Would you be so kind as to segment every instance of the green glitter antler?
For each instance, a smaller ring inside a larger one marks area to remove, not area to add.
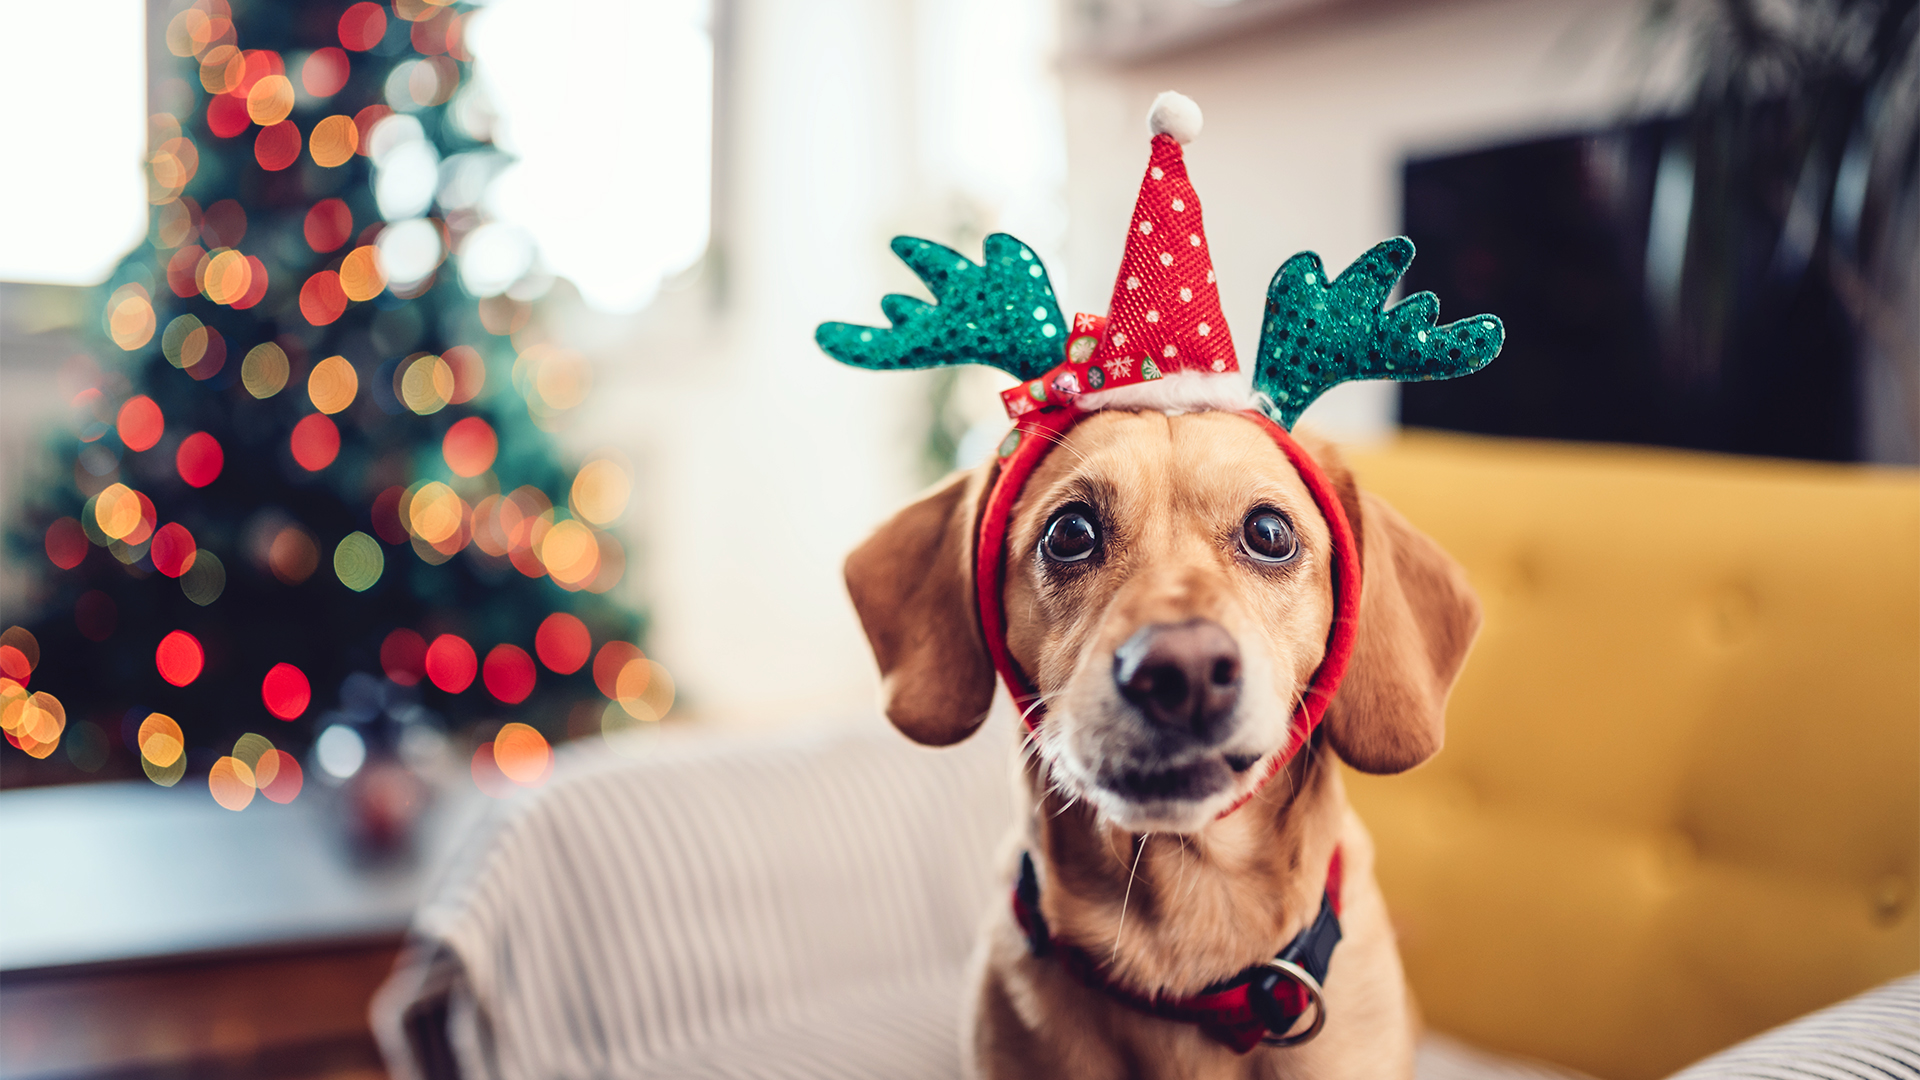
[[[1498,355],[1505,335],[1499,318],[1484,314],[1436,327],[1440,301],[1431,292],[1421,292],[1387,309],[1383,305],[1414,257],[1414,244],[1403,236],[1378,243],[1330,282],[1316,253],[1303,252],[1286,261],[1271,282],[1254,374],[1254,388],[1271,398],[1270,414],[1288,429],[1321,393],[1342,381],[1367,379],[1426,382],[1474,373]]]
[[[984,239],[984,264],[976,264],[951,249],[930,241],[901,235],[892,241],[892,251],[924,281],[937,302],[932,304],[901,294],[888,294],[880,303],[892,329],[831,322],[818,326],[815,340],[824,351],[843,363],[871,370],[913,369],[971,363],[993,366],[1026,381],[1045,373],[1063,360],[1067,331],[1045,269],[1031,249],[1008,234],[996,233]]]

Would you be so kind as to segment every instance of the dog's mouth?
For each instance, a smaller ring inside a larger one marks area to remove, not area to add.
[[[1098,783],[1112,794],[1134,804],[1159,804],[1200,801],[1217,795],[1233,786],[1235,777],[1248,771],[1261,759],[1259,754],[1213,754],[1176,766],[1167,766],[1156,763],[1124,766],[1105,772]]]

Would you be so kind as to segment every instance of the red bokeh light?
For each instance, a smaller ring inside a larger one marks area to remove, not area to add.
[[[268,711],[282,721],[291,721],[304,714],[311,701],[311,686],[303,670],[292,664],[283,662],[277,664],[266,673],[262,683],[262,699]]]
[[[45,549],[50,561],[60,569],[72,569],[80,565],[87,553],[88,543],[83,527],[75,518],[63,517],[53,522],[48,528],[45,539]]]
[[[167,263],[166,276],[169,289],[177,296],[184,299],[196,296],[199,292],[197,270],[206,253],[198,244],[190,244],[179,248]]]
[[[542,663],[550,670],[563,675],[571,674],[579,670],[587,661],[591,653],[591,636],[583,621],[570,614],[557,611],[546,618],[537,630],[535,639],[536,651]]]
[[[183,440],[176,452],[176,469],[182,480],[190,486],[196,488],[204,488],[218,478],[224,466],[224,451],[219,442],[210,433],[198,432]]]
[[[443,360],[449,367],[455,376],[455,389],[449,400],[449,404],[460,404],[470,400],[477,395],[484,385],[485,377],[484,363],[477,350],[470,346],[461,345],[448,348],[442,355]]]
[[[380,5],[370,2],[360,2],[349,7],[339,19],[338,34],[341,43],[348,51],[362,52],[372,49],[384,36],[387,25],[386,13]]]
[[[641,658],[644,654],[637,646],[625,641],[609,641],[602,646],[593,661],[593,675],[596,686],[605,697],[615,700],[619,697],[617,687],[619,673],[632,660]]]
[[[531,694],[535,686],[536,672],[532,658],[523,650],[511,644],[502,644],[494,647],[486,657],[482,673],[483,684],[495,698],[507,704],[519,704]]]
[[[410,629],[402,628],[391,631],[383,641],[380,652],[381,665],[388,678],[397,684],[405,686],[416,686],[425,673],[425,661],[427,646],[421,635]]]
[[[232,92],[244,99],[259,81],[269,75],[279,75],[285,72],[284,60],[279,53],[269,50],[246,50],[243,54],[245,61],[244,75],[240,86]]]
[[[427,647],[425,658],[425,671],[428,678],[436,687],[448,693],[461,693],[471,685],[477,672],[478,664],[475,652],[466,640],[454,634],[442,634]]]
[[[237,247],[243,239],[248,227],[247,217],[243,207],[234,199],[222,199],[210,205],[203,211],[201,219],[201,236],[210,247]]]
[[[344,313],[347,302],[347,298],[337,273],[331,270],[322,270],[309,277],[302,287],[299,302],[301,313],[314,326],[328,325],[335,321]]]
[[[197,381],[203,381],[212,377],[222,370],[227,353],[224,336],[214,327],[207,326],[203,328],[206,336],[205,351],[200,360],[187,369],[188,374]]]
[[[329,46],[316,51],[307,58],[301,69],[301,84],[308,94],[320,98],[329,97],[343,89],[349,77],[351,68],[349,57],[341,48]]]
[[[393,114],[393,109],[383,104],[373,104],[365,107],[358,111],[353,118],[358,134],[358,140],[355,152],[362,156],[370,155],[370,132],[380,121]]]
[[[207,107],[207,119],[210,130],[219,138],[232,138],[245,132],[251,123],[245,96],[222,93],[213,95]]]
[[[117,626],[117,605],[107,593],[99,590],[91,590],[81,595],[75,603],[75,624],[82,636],[97,643],[103,642],[112,636]]]
[[[249,255],[245,257],[250,269],[249,287],[243,296],[231,302],[229,306],[237,310],[245,310],[258,304],[264,297],[269,286],[269,273],[264,263],[256,256]]]
[[[383,490],[375,499],[371,512],[372,526],[379,538],[390,544],[403,544],[409,540],[409,536],[399,517],[400,503],[405,494],[405,489],[396,485]]]
[[[11,645],[0,645],[0,674],[17,682],[23,686],[29,685],[33,665],[23,651]]]
[[[155,654],[156,669],[164,680],[177,687],[183,687],[193,682],[202,672],[204,665],[204,650],[196,637],[182,630],[173,630],[160,641]]]
[[[129,450],[142,451],[150,448],[159,441],[164,431],[164,418],[160,407],[147,395],[138,395],[127,400],[118,411],[116,422],[116,430],[122,442]]]
[[[280,171],[292,165],[299,157],[302,146],[302,138],[298,127],[292,120],[285,120],[270,127],[263,128],[256,137],[255,158],[259,165],[267,171]]]
[[[317,253],[331,252],[343,245],[352,234],[353,224],[351,211],[344,201],[338,198],[328,198],[316,203],[308,212],[304,221],[303,232],[308,245]]]
[[[151,559],[156,570],[168,577],[177,578],[190,569],[197,555],[197,544],[189,531],[177,522],[163,526],[155,532],[149,551]]]
[[[471,478],[486,472],[495,461],[498,450],[498,441],[495,431],[486,420],[476,416],[463,419],[450,426],[443,439],[443,456],[451,471],[460,477]]]
[[[290,449],[297,463],[309,472],[317,472],[327,467],[336,459],[340,445],[340,437],[337,425],[325,414],[315,413],[306,417],[296,425],[290,439]]]
[[[274,758],[276,766],[271,779],[259,792],[274,803],[288,804],[296,798],[303,786],[303,772],[296,758],[285,751],[276,749],[268,752],[264,757],[270,756]],[[266,770],[258,768],[256,775]]]
[[[152,536],[157,523],[157,512],[151,500],[145,493],[136,491],[135,495],[141,508],[141,516],[139,521],[131,532],[120,538],[122,542],[130,546],[137,546],[144,543]]]

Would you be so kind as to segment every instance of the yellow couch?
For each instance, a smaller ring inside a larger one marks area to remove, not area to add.
[[[1432,762],[1402,777],[1350,777],[1351,796],[1379,841],[1379,874],[1401,933],[1406,965],[1430,1025],[1485,1046],[1564,1064],[1609,1080],[1652,1080],[1753,1033],[1920,966],[1916,876],[1920,845],[1920,473],[1651,450],[1409,434],[1387,448],[1348,455],[1362,484],[1386,497],[1465,565],[1486,605],[1486,625],[1451,702],[1447,748]]]

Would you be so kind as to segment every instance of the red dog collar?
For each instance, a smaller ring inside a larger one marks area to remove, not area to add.
[[[1090,413],[1071,405],[1026,413],[1001,445],[999,463],[980,521],[975,554],[978,613],[990,656],[1030,731],[1037,731],[1045,713],[1044,701],[1011,656],[1007,643],[1003,593],[1006,567],[1005,546],[1014,505],[1035,468],[1051,448],[1063,440],[1067,431]],[[1221,818],[1241,806],[1292,759],[1316,729],[1345,672],[1354,646],[1361,584],[1361,564],[1352,528],[1332,483],[1314,459],[1281,426],[1256,410],[1238,413],[1260,426],[1282,451],[1302,479],[1328,525],[1333,547],[1334,614],[1324,657],[1312,677],[1293,716],[1286,746],[1273,758],[1258,784],[1220,814]]]
[[[1302,1044],[1320,1033],[1328,1012],[1321,990],[1328,973],[1332,951],[1343,935],[1338,917],[1341,908],[1342,856],[1337,847],[1332,855],[1317,917],[1269,961],[1254,965],[1189,997],[1146,996],[1115,983],[1088,952],[1052,937],[1040,908],[1038,880],[1030,854],[1023,853],[1020,877],[1013,895],[1013,914],[1026,937],[1031,954],[1037,958],[1056,958],[1076,979],[1138,1011],[1164,1019],[1197,1024],[1210,1037],[1242,1055],[1260,1044],[1281,1047]],[[1312,1012],[1311,1025],[1296,1034],[1289,1034],[1302,1017]]]

